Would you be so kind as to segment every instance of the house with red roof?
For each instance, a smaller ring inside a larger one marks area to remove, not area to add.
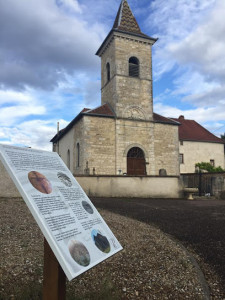
[[[94,109],[85,108],[71,121],[67,127],[60,131],[52,138],[53,148],[63,159],[74,175],[103,175],[158,176],[162,174],[169,176],[179,177],[179,147],[178,134],[179,122],[153,113],[152,78],[152,47],[157,40],[144,34],[141,30],[126,0],[122,0],[114,23],[111,30],[96,53],[101,59],[101,105]]]
[[[183,115],[178,118],[171,118],[180,124],[179,129],[179,150],[180,172],[183,173],[191,173],[195,172],[195,163],[208,162],[214,165],[212,166],[225,168],[224,151],[224,140],[214,135],[194,120],[187,120]]]

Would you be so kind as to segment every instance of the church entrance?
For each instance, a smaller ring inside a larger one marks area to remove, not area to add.
[[[146,164],[144,152],[140,148],[136,147],[134,147],[130,149],[127,155],[127,175],[134,175],[141,176],[146,175]]]

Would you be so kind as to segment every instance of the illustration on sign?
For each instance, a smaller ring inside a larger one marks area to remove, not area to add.
[[[122,248],[118,241],[85,193],[57,153],[4,145],[0,145],[0,158],[17,187],[35,219],[63,269],[68,279],[71,280],[82,273],[121,250]]]

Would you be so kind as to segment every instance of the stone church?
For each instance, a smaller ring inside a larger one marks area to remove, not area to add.
[[[144,34],[141,30],[126,0],[122,0],[113,26],[111,30],[96,53],[101,58],[101,105],[94,109],[85,108],[71,121],[67,127],[60,131],[52,138],[53,150],[57,151],[74,175],[108,175],[157,176],[163,173],[169,176],[179,176],[179,153],[178,122],[159,115],[153,112],[152,48],[157,39]]]

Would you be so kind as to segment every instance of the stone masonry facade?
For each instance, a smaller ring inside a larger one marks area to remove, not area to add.
[[[60,136],[53,138],[53,143],[58,143],[58,152],[75,175],[83,174],[108,175],[125,175],[128,171],[128,158],[129,158],[129,175],[135,175],[135,167],[143,175],[159,176],[159,170],[165,168],[167,175],[175,176],[179,175],[178,123],[160,116],[155,121],[153,111],[152,78],[152,47],[156,40],[142,33],[132,13],[126,0],[122,0],[113,28],[100,47],[96,54],[101,58],[101,107],[93,110],[85,109],[77,116]],[[138,149],[137,153],[141,153],[141,157],[128,157],[130,149]]]
[[[127,110],[133,107],[137,107],[139,109],[145,120],[152,120],[153,111],[152,94],[152,82],[151,45],[153,44],[141,38],[132,38],[121,34],[113,36],[101,57],[102,63],[101,67],[102,85],[102,104],[109,103],[115,112],[118,118],[122,118],[126,117]],[[140,73],[138,78],[129,77],[129,66],[128,62],[130,57],[137,57],[139,61]],[[107,82],[106,66],[108,62],[110,65],[110,81]]]

